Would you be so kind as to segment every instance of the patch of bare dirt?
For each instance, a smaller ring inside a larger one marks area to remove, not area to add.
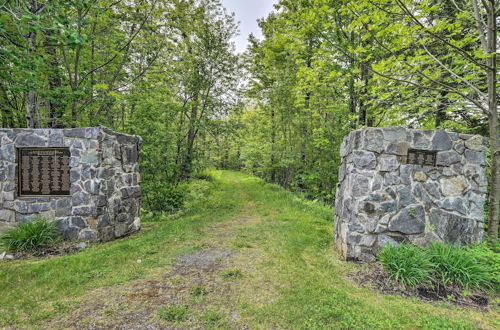
[[[160,308],[167,305],[186,305],[189,301],[194,287],[201,286],[207,295],[212,294],[220,295],[229,292],[228,285],[219,277],[219,271],[228,264],[229,259],[233,253],[229,250],[217,248],[209,248],[209,249],[186,255],[180,256],[175,264],[167,271],[157,276],[146,279],[135,280],[125,284],[97,289],[87,294],[78,308],[64,319],[52,320],[43,326],[49,328],[92,329],[180,329],[184,327],[173,327],[154,317]]]
[[[14,260],[22,259],[39,258],[45,258],[55,256],[60,256],[75,253],[80,251],[89,245],[85,243],[85,246],[80,246],[81,243],[64,241],[51,246],[42,247],[32,251],[18,251],[6,253],[12,256]]]
[[[228,250],[212,249],[207,250],[198,252],[199,253],[185,255],[178,258],[179,263],[177,263],[174,267],[176,273],[181,275],[185,275],[189,274],[193,271],[212,272],[226,264],[226,260],[230,257],[232,253]]]
[[[249,205],[241,214],[226,222],[215,224],[206,230],[206,238],[199,243],[206,249],[193,253],[180,256],[173,265],[168,266],[155,275],[118,285],[95,289],[87,293],[76,308],[62,319],[54,319],[44,323],[43,328],[96,329],[192,329],[204,328],[197,319],[205,310],[218,306],[221,310],[225,310],[230,317],[231,324],[238,323],[239,316],[230,301],[234,296],[234,283],[230,280],[222,278],[220,274],[224,268],[234,267],[241,254],[248,253],[248,250],[233,251],[229,249],[231,240],[236,234],[237,229],[245,226],[256,219],[246,213],[251,210],[253,206]],[[173,305],[190,305],[190,317],[184,324],[190,325],[172,325],[164,322],[157,317],[157,313],[163,307]],[[202,297],[195,298],[193,294],[195,288],[201,288]],[[238,328],[245,329],[244,325],[238,324]]]
[[[488,298],[486,294],[480,292],[476,292],[470,295],[464,295],[461,289],[454,287],[446,287],[437,284],[431,287],[421,287],[414,289],[408,288],[404,288],[395,281],[391,279],[380,264],[376,263],[360,263],[363,267],[356,272],[350,275],[350,278],[360,286],[369,287],[381,293],[391,295],[398,295],[408,297],[415,297],[423,301],[432,302],[444,301],[459,306],[464,306],[473,307],[482,310],[488,310]]]

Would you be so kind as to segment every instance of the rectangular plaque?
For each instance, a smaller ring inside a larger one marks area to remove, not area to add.
[[[406,164],[410,164],[426,166],[436,166],[437,151],[433,151],[419,150],[411,149],[408,151],[407,160]]]
[[[18,190],[19,196],[65,196],[70,195],[70,169],[69,164],[70,156],[70,152],[69,148],[20,148],[18,151]]]

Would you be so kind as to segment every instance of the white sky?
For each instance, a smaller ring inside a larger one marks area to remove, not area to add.
[[[262,37],[257,23],[257,19],[265,17],[273,10],[273,4],[278,2],[278,0],[222,0],[222,3],[229,12],[234,12],[236,21],[239,22],[240,35],[235,39],[236,49],[237,52],[241,52],[246,51],[248,35],[252,32],[258,39]]]

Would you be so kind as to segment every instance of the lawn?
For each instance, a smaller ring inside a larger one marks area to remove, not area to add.
[[[236,172],[214,171],[207,196],[194,202],[189,211],[175,219],[164,218],[144,224],[142,231],[134,236],[109,243],[95,245],[77,254],[41,260],[29,260],[0,263],[0,327],[14,328],[31,327],[49,328],[130,326],[137,327],[161,327],[172,325],[181,328],[271,328],[326,329],[332,328],[373,329],[402,328],[455,329],[500,328],[498,308],[494,303],[489,312],[456,307],[444,302],[432,304],[397,296],[382,295],[371,289],[358,287],[349,277],[361,266],[341,261],[333,246],[333,210],[322,204],[304,200],[274,185],[269,185],[254,177]]]

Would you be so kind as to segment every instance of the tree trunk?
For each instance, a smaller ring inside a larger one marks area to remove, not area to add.
[[[271,182],[275,183],[276,177],[276,170],[275,165],[276,161],[275,152],[276,129],[275,124],[275,112],[273,108],[271,110]]]
[[[52,95],[50,95],[49,104],[49,121],[48,126],[52,128],[60,128],[64,127],[62,121],[62,117],[63,113],[59,103],[54,100],[54,92],[62,86],[61,79],[59,73],[59,65],[56,52],[56,49],[54,45],[52,45],[50,38],[51,34],[50,29],[44,32],[45,39],[44,43],[46,52],[49,56],[48,62],[49,66],[48,79],[49,90]]]
[[[369,97],[368,96],[368,89],[369,73],[368,68],[369,64],[365,62],[361,62],[360,67],[361,65],[361,74],[360,78],[363,82],[363,86],[361,90],[361,94],[359,102],[359,127],[368,127],[373,125],[370,125],[367,114],[367,107],[365,98]]]
[[[491,168],[491,185],[489,203],[490,210],[489,215],[489,220],[488,233],[492,242],[496,243],[498,238],[500,202],[500,145],[497,97],[496,84],[497,86],[497,29],[495,0],[489,0],[489,8],[486,8],[487,12],[487,45],[490,56],[487,61],[488,71],[487,79],[488,87],[489,130],[490,132],[490,143],[492,163]]]
[[[182,166],[182,175],[185,179],[189,178],[192,172],[192,164],[194,157],[193,153],[194,151],[194,144],[197,133],[196,123],[198,116],[198,99],[196,96],[193,101],[195,101],[191,109],[187,137],[187,141],[186,152]]]
[[[435,127],[436,129],[440,127],[446,120],[447,118],[446,114],[446,110],[448,105],[448,100],[446,96],[447,96],[448,92],[444,91],[441,91],[440,94],[439,103],[437,107],[435,118]]]
[[[28,92],[26,102],[26,124],[28,128],[34,128],[36,115],[38,111],[38,106],[36,94],[36,88],[33,86],[31,86]],[[27,34],[28,54],[28,60],[31,61],[36,48],[36,32],[32,31]],[[31,6],[30,11],[34,14],[36,14],[38,10],[38,4],[37,0],[31,0]],[[32,81],[31,84],[35,84]]]
[[[75,52],[73,84],[72,89],[73,93],[77,93],[79,82],[80,58],[80,54],[81,48],[80,44],[77,44]],[[71,127],[77,127],[78,115],[78,102],[77,98],[72,102],[71,113]],[[77,25],[77,29],[78,37],[82,36],[81,35],[82,17],[82,9],[78,7],[77,11],[78,15]]]

